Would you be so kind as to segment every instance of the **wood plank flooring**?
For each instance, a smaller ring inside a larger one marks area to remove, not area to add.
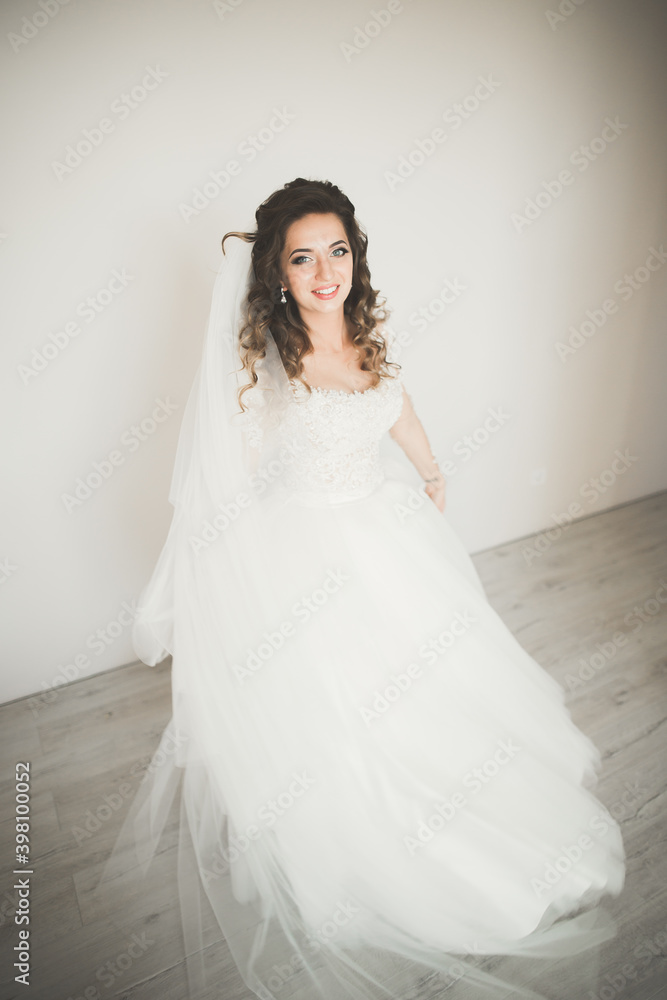
[[[125,814],[172,711],[169,662],[152,668],[136,663],[57,689],[49,700],[23,699],[0,707],[1,782],[0,929],[0,1000],[188,1000],[185,969],[174,957],[182,947],[176,909],[175,860],[176,802],[147,893],[118,926],[95,906],[90,892],[114,843]],[[595,994],[583,993],[563,969],[548,983],[553,1000],[653,1000],[667,996],[667,724],[667,492],[474,556],[491,603],[528,652],[563,685],[574,721],[602,751],[603,766],[596,794],[621,824],[627,855],[627,884],[621,896],[607,904],[619,925],[618,936],[600,949],[600,975]],[[17,936],[13,867],[15,762],[31,763],[31,986],[15,984],[12,965]],[[216,945],[205,956],[220,983],[210,1000],[252,1000],[225,946]],[[441,977],[426,974],[405,993],[405,1000],[450,1000]],[[315,1000],[295,975],[280,993],[281,1000]],[[142,942],[129,966],[124,958],[135,933]],[[400,982],[401,964],[388,957],[383,968]],[[106,802],[108,816],[97,826],[89,818]]]

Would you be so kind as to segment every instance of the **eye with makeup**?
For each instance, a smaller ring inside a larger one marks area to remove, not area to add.
[[[339,247],[332,251],[332,256],[337,256],[342,257],[346,254],[350,252],[347,248]],[[289,263],[294,264],[300,264],[300,262],[305,261],[311,260],[313,259],[302,255],[295,258]]]

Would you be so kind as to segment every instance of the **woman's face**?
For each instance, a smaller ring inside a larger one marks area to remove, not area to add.
[[[318,315],[341,312],[352,285],[353,259],[350,245],[343,224],[336,214],[309,214],[294,222],[287,230],[285,244],[280,260],[283,284],[293,296],[303,320],[308,324],[316,320]]]

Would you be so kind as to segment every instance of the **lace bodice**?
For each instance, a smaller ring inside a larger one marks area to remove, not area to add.
[[[281,427],[286,442],[291,441],[297,445],[283,478],[285,487],[303,498],[328,503],[366,496],[383,481],[384,476],[380,460],[379,444],[381,439],[400,417],[403,404],[401,376],[383,380],[376,387],[351,393],[340,390],[313,388],[311,392],[299,381],[292,382],[293,404],[289,406]]]

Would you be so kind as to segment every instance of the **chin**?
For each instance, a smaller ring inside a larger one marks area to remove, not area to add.
[[[317,309],[318,311],[331,312],[339,311],[343,306],[345,300],[338,295],[334,300],[324,301],[315,300],[311,307]]]

